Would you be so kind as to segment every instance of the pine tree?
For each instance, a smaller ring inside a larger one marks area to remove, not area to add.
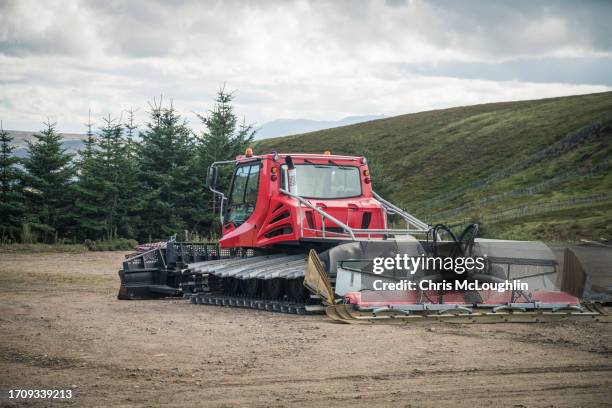
[[[28,156],[22,161],[27,172],[25,182],[26,187],[24,191],[28,209],[28,218],[33,228],[40,233],[43,242],[56,242],[58,236],[68,236],[71,232],[72,215],[71,206],[71,187],[74,171],[71,161],[73,157],[62,148],[62,136],[56,132],[56,123],[44,122],[45,128],[38,134],[33,135],[35,142],[28,141]]]
[[[228,160],[233,160],[237,154],[242,154],[247,147],[252,143],[256,132],[251,125],[247,125],[243,118],[242,124],[238,125],[238,120],[231,103],[234,97],[234,92],[227,93],[223,87],[218,92],[213,109],[209,111],[207,115],[197,115],[205,127],[201,134],[199,149],[199,156],[202,165],[209,166],[213,161]]]
[[[125,132],[125,138],[128,145],[130,145],[134,142],[134,138],[136,135],[136,131],[138,127],[135,121],[135,116],[136,110],[131,108],[127,111],[128,117],[126,121],[123,125]]]
[[[88,122],[84,125],[87,126],[86,139],[81,139],[85,147],[81,150],[79,152],[82,161],[92,156],[96,143],[96,139],[92,129],[93,129],[93,124],[91,121],[91,110],[89,110]]]
[[[145,194],[142,199],[145,203],[142,220],[144,227],[141,231],[140,238],[152,237],[156,239],[163,239],[187,229],[191,230],[198,227],[198,218],[202,212],[201,203],[202,178],[194,172],[195,146],[192,135],[185,121],[176,111],[172,104],[165,108],[162,101],[154,100],[150,105],[149,121],[146,125],[146,130],[140,134],[142,140],[139,148],[140,176]]]
[[[19,159],[13,155],[15,147],[11,145],[13,139],[8,132],[4,131],[1,121],[0,123],[0,242],[13,242],[17,241],[23,220],[24,209],[22,193],[20,183],[23,179],[23,175],[21,171],[17,166]]]
[[[223,86],[218,92],[214,107],[205,115],[198,115],[205,128],[200,135],[199,140],[196,171],[205,178],[207,168],[215,161],[233,160],[237,155],[242,154],[253,141],[256,132],[251,125],[247,125],[244,119],[240,125],[231,103],[234,96],[233,92],[228,93]],[[215,212],[219,205],[210,191],[206,189],[201,193],[209,205],[205,207],[201,223],[209,225],[210,235],[214,237],[218,226],[215,226],[216,218]],[[220,172],[219,183],[221,189],[227,189],[231,176],[231,172]]]
[[[135,139],[137,126],[134,116],[135,112],[133,108],[128,111],[128,119],[123,125],[123,136],[121,144],[117,145],[116,152],[117,156],[116,161],[117,167],[117,171],[120,176],[118,180],[119,189],[118,190],[119,209],[118,214],[118,229],[119,233],[122,237],[133,238],[137,237],[139,228],[141,227],[141,213],[144,204],[144,200],[140,184],[140,170],[138,153],[139,151],[139,143]]]
[[[122,125],[109,116],[103,119],[105,125],[100,129],[99,148],[99,154],[101,161],[99,168],[99,175],[104,178],[104,182],[102,191],[104,195],[103,201],[105,217],[104,221],[105,229],[105,238],[109,240],[117,238],[117,232],[120,218],[119,213],[122,212],[122,204],[120,198],[121,180],[122,178],[120,162],[124,159],[121,156],[123,150],[122,129]]]
[[[75,185],[75,211],[79,228],[77,236],[80,239],[90,239],[97,240],[102,239],[107,235],[106,212],[106,191],[108,187],[108,182],[103,163],[103,155],[99,146],[100,141],[94,134],[90,115],[87,125],[87,138],[83,140],[85,148],[79,152],[80,156],[78,163],[78,179]]]
[[[99,130],[99,135],[94,141],[94,145],[79,163],[79,178],[75,188],[77,194],[75,203],[80,231],[79,237],[97,240],[111,240],[120,237],[133,238],[136,234],[135,221],[139,196],[137,169],[132,151],[134,147],[123,134],[123,126],[110,116],[103,119],[103,125]]]

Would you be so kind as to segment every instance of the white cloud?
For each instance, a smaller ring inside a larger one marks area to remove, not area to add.
[[[529,82],[528,75],[519,82],[506,78],[478,77],[478,64],[553,56],[563,63],[563,58],[610,57],[612,30],[603,17],[612,7],[593,2],[577,7],[574,3],[490,2],[394,2],[392,8],[381,1],[340,2],[272,1],[197,2],[133,1],[58,1],[38,2],[23,0],[0,4],[0,115],[7,128],[36,129],[47,116],[57,121],[63,131],[80,131],[90,106],[98,117],[110,112],[115,115],[132,106],[141,108],[138,114],[143,121],[147,100],[163,93],[196,125],[193,111],[204,112],[210,105],[217,89],[226,81],[229,89],[238,89],[236,109],[250,121],[262,122],[283,117],[303,117],[315,119],[334,119],[355,114],[395,114],[481,102],[536,98],[610,90],[609,86],[562,79],[564,83]],[[470,63],[470,78],[453,77],[452,71],[434,77],[427,67],[456,63]],[[425,67],[417,73],[400,68],[405,65]]]

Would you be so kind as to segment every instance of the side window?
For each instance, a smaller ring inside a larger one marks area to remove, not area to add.
[[[238,226],[245,222],[253,212],[255,208],[257,199],[260,167],[259,163],[240,167],[236,171],[227,209],[227,221],[233,223]]]
[[[247,183],[249,172],[250,166],[242,166],[237,169],[234,180],[232,190],[230,197],[229,205],[231,206],[235,204],[241,204],[245,201],[243,199]]]
[[[255,205],[257,201],[258,187],[260,167],[258,164],[251,166],[245,193],[245,197],[244,202],[248,204],[252,204]]]

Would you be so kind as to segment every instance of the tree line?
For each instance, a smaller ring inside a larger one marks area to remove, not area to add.
[[[150,101],[146,122],[139,126],[135,123],[134,110],[128,111],[125,119],[106,116],[96,131],[89,119],[83,149],[75,156],[62,147],[62,136],[58,133],[55,122],[45,121],[44,129],[27,142],[27,156],[21,159],[13,155],[12,137],[0,127],[0,238],[1,242],[46,243],[96,241],[109,241],[121,238],[135,239],[142,242],[167,238],[177,233],[206,238],[214,236],[215,228],[212,211],[214,198],[205,186],[206,169],[213,161],[234,159],[254,140],[255,131],[251,125],[239,122],[232,104],[234,94],[220,89],[213,108],[203,115],[198,115],[202,125],[201,131],[193,132],[171,102],[164,104],[162,99]]]

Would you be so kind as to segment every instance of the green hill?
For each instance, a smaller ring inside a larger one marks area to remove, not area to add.
[[[512,239],[541,239],[553,241],[612,238],[612,92],[528,101],[484,104],[403,115],[374,121],[304,134],[264,140],[257,143],[255,151],[318,152],[328,149],[335,154],[350,154],[365,155],[369,161],[375,190],[430,223],[444,222],[454,224],[476,221],[482,225],[484,235]]]

